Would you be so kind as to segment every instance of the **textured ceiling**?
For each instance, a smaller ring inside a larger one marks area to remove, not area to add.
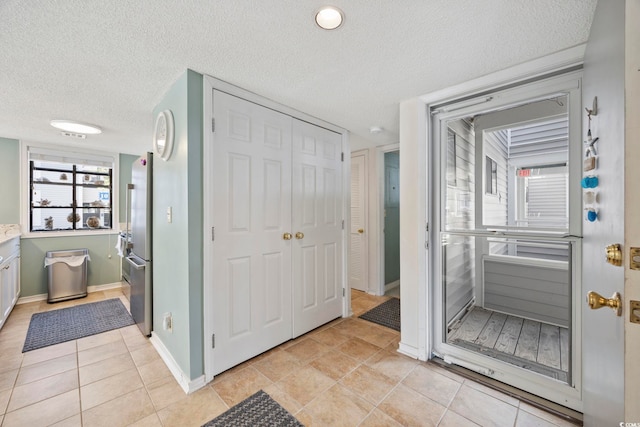
[[[188,68],[221,79],[350,130],[354,146],[379,145],[398,141],[398,102],[586,42],[597,0],[330,0],[345,12],[345,23],[338,30],[327,32],[315,27],[313,13],[326,2],[315,0],[127,0],[1,0],[0,5],[0,137],[64,144],[93,146],[134,154],[150,149],[153,123],[151,112],[171,85]],[[79,141],[61,136],[48,124],[54,118],[68,118],[100,125],[105,133]],[[379,135],[370,135],[369,128],[375,124],[386,129]]]

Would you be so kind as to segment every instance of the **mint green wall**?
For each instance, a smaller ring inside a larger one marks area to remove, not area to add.
[[[21,297],[43,294],[47,294],[47,271],[44,267],[44,259],[48,251],[88,248],[91,260],[88,264],[88,286],[101,285],[120,281],[120,260],[115,249],[116,235],[113,235],[85,236],[57,237],[31,238],[21,239]]]
[[[384,207],[386,215],[384,220],[385,224],[384,228],[385,232],[385,284],[391,283],[400,279],[400,217],[399,194],[399,188],[387,188],[389,181],[389,174],[393,174],[392,181],[399,183],[399,152],[391,152],[384,155],[385,171],[385,200]]]
[[[119,222],[124,223],[126,219],[126,185],[131,182],[131,167],[133,163],[139,156],[124,154],[120,154],[119,159]]]
[[[203,76],[188,69],[169,90],[162,101],[154,110],[154,114],[169,108],[174,115],[175,129],[174,147],[171,158],[166,162],[154,156],[153,189],[153,320],[154,334],[161,340],[181,369],[192,380],[204,374],[203,349],[203,326],[202,299],[203,285],[202,178]],[[162,330],[162,315],[171,311],[173,318],[173,334]],[[167,207],[172,207],[173,218],[171,224],[166,221]]]
[[[19,182],[19,141],[14,139],[0,138],[0,184],[0,216],[0,224],[18,224],[20,221],[20,213],[19,204],[20,198],[19,193],[20,189]]]

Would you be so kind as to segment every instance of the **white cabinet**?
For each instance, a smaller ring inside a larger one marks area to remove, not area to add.
[[[20,237],[15,237],[0,244],[0,328],[3,326],[16,303],[20,293]]]

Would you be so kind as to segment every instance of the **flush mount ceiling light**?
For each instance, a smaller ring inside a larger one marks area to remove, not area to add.
[[[320,9],[316,12],[315,19],[317,25],[322,28],[326,30],[332,30],[340,27],[343,22],[344,18],[343,12],[339,9],[335,7],[331,6],[325,6]]]
[[[380,126],[374,126],[370,127],[370,133],[373,134],[379,134],[383,132],[385,130]]]
[[[99,134],[103,132],[100,127],[93,125],[70,120],[51,120],[50,124],[54,127],[61,130],[68,132],[80,134]]]

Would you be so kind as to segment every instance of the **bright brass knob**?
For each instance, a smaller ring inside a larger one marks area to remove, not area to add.
[[[617,292],[614,293],[611,298],[605,298],[601,296],[601,295],[594,291],[590,291],[587,296],[587,302],[591,309],[598,309],[606,306],[611,308],[615,311],[617,316],[622,316],[622,303],[620,294]]]
[[[364,233],[364,229],[360,228],[362,229],[359,229],[357,230],[359,234],[363,234]]]
[[[304,238],[304,234],[301,232],[297,232],[295,235],[296,239],[302,239]]]
[[[284,233],[283,238],[285,240],[291,240],[293,236],[291,235],[293,234],[286,232],[288,233]]]

